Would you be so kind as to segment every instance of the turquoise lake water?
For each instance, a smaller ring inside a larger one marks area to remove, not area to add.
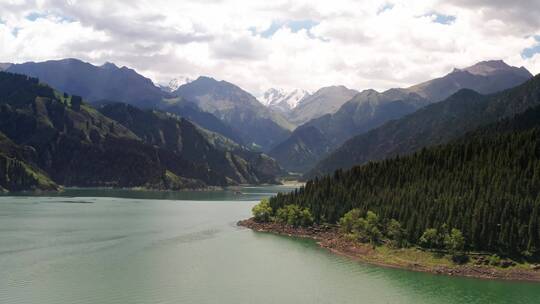
[[[330,253],[311,241],[255,232],[236,226],[237,221],[250,216],[250,210],[257,200],[277,192],[291,190],[285,187],[253,187],[227,191],[199,192],[163,192],[91,189],[70,189],[61,194],[34,196],[23,194],[15,196],[0,196],[0,304],[21,303],[325,303],[474,303],[496,304],[521,303],[540,303],[540,284],[534,283],[491,281],[441,276],[365,265]]]

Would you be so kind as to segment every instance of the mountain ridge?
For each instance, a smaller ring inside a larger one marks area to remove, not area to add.
[[[318,163],[316,167],[306,174],[307,178],[331,173],[338,168],[348,168],[354,165],[397,155],[409,154],[423,147],[444,143],[478,127],[522,112],[529,108],[540,104],[540,74],[516,87],[488,95],[483,95],[469,89],[463,89],[441,102],[432,104],[421,109],[400,119],[388,122],[384,125],[368,132],[354,137],[349,140],[338,149]]]
[[[121,123],[102,114],[84,102],[81,97],[59,92],[33,78],[23,75],[0,72],[0,131],[5,138],[0,145],[2,169],[10,175],[8,180],[0,180],[2,188],[9,190],[40,188],[56,188],[56,184],[71,186],[144,187],[158,189],[178,189],[233,185],[247,183],[275,183],[275,172],[280,170],[273,160],[265,156],[238,148],[225,150],[233,145],[218,135],[197,127],[187,120],[164,114],[156,114],[151,110],[141,110],[129,105],[133,111],[142,115],[135,119],[122,121],[132,128],[127,128]],[[181,144],[182,149],[173,149],[173,143]],[[9,180],[23,182],[13,184]],[[14,171],[8,168],[19,168]]]
[[[286,141],[288,145],[278,145],[269,153],[281,163],[288,164],[287,159],[302,159],[311,161],[295,167],[314,167],[317,162],[325,158],[329,154],[296,156],[295,153],[306,153],[306,151],[334,151],[347,140],[353,137],[379,127],[388,121],[401,118],[418,110],[430,104],[438,102],[437,98],[457,92],[459,88],[468,87],[487,93],[493,93],[527,81],[532,75],[524,69],[509,66],[502,61],[484,61],[467,68],[449,73],[444,76],[430,80],[408,88],[395,88],[380,92],[370,89],[362,91],[353,98],[345,103],[337,112],[314,119],[304,124],[304,126],[314,126],[327,138],[323,143],[329,145],[323,149],[319,149],[315,147],[308,149],[296,149],[299,144],[292,141]],[[489,76],[475,76],[466,69],[481,70],[484,74],[489,72]],[[310,139],[297,139],[303,142],[310,142]],[[279,149],[284,151],[275,151]]]
[[[294,109],[287,116],[291,122],[297,125],[301,125],[312,119],[316,119],[324,115],[334,113],[346,102],[355,96],[359,92],[353,89],[350,89],[342,85],[335,85],[321,88],[308,96],[302,99]]]
[[[540,183],[540,102],[536,101],[534,106],[514,115],[482,126],[460,135],[447,143],[423,148],[409,155],[402,155],[354,166],[349,170],[337,170],[333,173],[307,182],[305,187],[288,194],[278,194],[269,200],[270,209],[275,211],[293,204],[309,210],[316,224],[348,224],[353,213],[363,215],[373,213],[379,223],[396,222],[402,236],[408,244],[434,249],[444,249],[443,244],[428,244],[425,236],[430,230],[443,235],[456,229],[462,237],[461,252],[465,254],[469,251],[482,252],[515,258],[519,261],[536,261],[540,255],[538,247],[540,243],[540,203],[538,199]],[[507,111],[506,105],[516,102],[516,92],[506,92],[495,97],[480,95],[471,90],[464,89],[451,97],[457,100],[462,95],[478,99],[479,107],[487,100],[487,108],[499,113],[513,114],[515,108]],[[520,88],[523,97],[540,97],[540,77],[533,86]],[[369,235],[365,228],[353,228],[355,233]],[[343,218],[350,210],[349,220]]]
[[[281,113],[286,117],[295,107],[311,94],[307,91],[302,89],[296,89],[290,90],[271,88],[264,92],[262,96],[258,98],[262,104]]]
[[[285,118],[262,105],[254,96],[235,85],[229,82],[223,80],[219,81],[213,78],[205,76],[202,76],[192,82],[180,86],[173,94],[195,104],[204,111],[211,113],[232,127],[240,136],[245,144],[256,146],[260,146],[263,151],[268,149],[288,136],[293,127]],[[174,104],[173,100],[170,105]]]
[[[4,71],[8,72],[22,74],[37,78],[58,90],[71,94],[80,96],[91,102],[95,102],[101,100],[115,100],[123,102],[128,102],[137,106],[145,108],[155,107],[164,97],[171,97],[153,84],[151,79],[145,77],[139,74],[134,70],[125,66],[120,68],[114,64],[109,62],[99,66],[73,58],[56,60],[50,60],[42,62],[29,62],[18,64],[13,64]]]

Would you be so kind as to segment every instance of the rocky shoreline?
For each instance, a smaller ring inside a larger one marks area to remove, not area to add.
[[[272,233],[294,237],[310,238],[315,240],[321,247],[327,249],[336,254],[348,257],[358,261],[375,265],[386,267],[403,269],[422,272],[452,276],[459,276],[486,279],[540,282],[540,265],[533,266],[529,269],[517,267],[513,267],[503,268],[483,265],[484,257],[474,257],[473,262],[463,265],[433,265],[416,261],[409,261],[400,258],[390,259],[380,254],[369,245],[350,240],[337,231],[337,227],[316,227],[296,228],[276,223],[260,223],[256,222],[252,219],[248,219],[237,222],[239,226],[249,228],[255,231],[262,232]]]

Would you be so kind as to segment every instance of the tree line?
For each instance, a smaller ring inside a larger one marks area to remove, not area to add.
[[[315,223],[338,223],[343,216],[352,210],[357,210],[359,215],[369,218],[368,210],[378,215],[380,221],[386,225],[395,219],[403,230],[403,237],[408,243],[437,247],[444,243],[444,239],[454,235],[454,239],[459,239],[458,232],[463,239],[463,248],[467,250],[495,252],[500,254],[539,257],[540,237],[540,108],[535,108],[515,117],[470,133],[461,139],[448,144],[424,149],[405,157],[397,157],[356,167],[347,171],[337,170],[334,174],[308,181],[305,186],[288,194],[278,194],[270,199],[269,205],[274,211],[290,204],[309,209]]]

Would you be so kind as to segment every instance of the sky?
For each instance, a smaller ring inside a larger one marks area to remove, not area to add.
[[[164,84],[177,77],[195,78],[204,75],[232,82],[257,95],[271,87],[289,89],[300,88],[313,91],[323,86],[341,85],[360,90],[370,88],[379,90],[412,85],[450,72],[454,67],[462,68],[483,60],[502,59],[510,65],[524,66],[535,75],[540,71],[540,0],[404,0],[386,1],[364,0],[182,0],[119,0],[111,1],[87,0],[0,0],[0,62],[16,63],[67,58],[77,58],[98,65],[108,62],[133,68],[156,83]]]

